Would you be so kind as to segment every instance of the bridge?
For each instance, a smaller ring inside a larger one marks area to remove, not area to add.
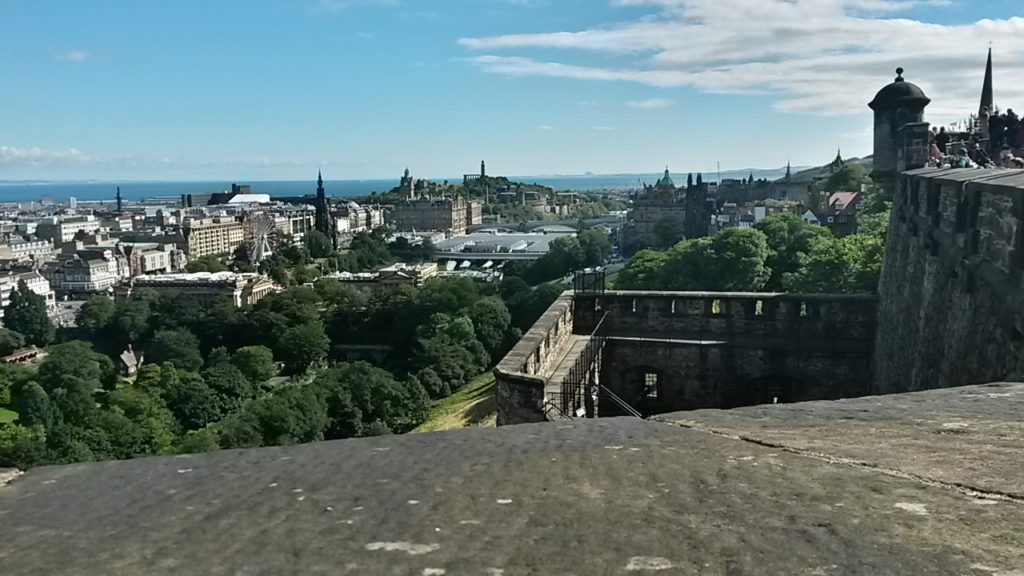
[[[604,225],[612,227],[619,226],[625,223],[625,219],[618,216],[605,216],[601,217],[579,220],[540,220],[514,224],[481,224],[468,227],[469,233],[493,230],[506,233],[516,233],[536,231],[547,227],[559,227],[579,231]]]
[[[877,302],[873,295],[613,291],[564,293],[497,367],[499,425],[585,416],[633,415],[646,416],[676,411],[857,397],[873,393],[871,375]]]

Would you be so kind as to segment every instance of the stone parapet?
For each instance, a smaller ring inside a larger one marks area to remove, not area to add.
[[[544,421],[544,392],[545,384],[565,353],[572,336],[574,302],[571,292],[567,292],[558,298],[495,368],[498,421],[499,425]]]
[[[965,385],[1017,377],[1024,372],[1024,229],[1024,170],[941,169],[928,168],[902,173],[895,182],[894,203],[880,288],[880,309],[874,369],[878,389],[886,393]]]

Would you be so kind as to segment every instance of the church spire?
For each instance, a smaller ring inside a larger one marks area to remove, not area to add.
[[[791,162],[787,160],[787,164],[785,178],[790,180],[791,176]]]
[[[986,107],[990,115],[994,110],[993,106],[994,102],[992,50],[990,46],[988,53],[986,68],[979,110],[979,117]]]

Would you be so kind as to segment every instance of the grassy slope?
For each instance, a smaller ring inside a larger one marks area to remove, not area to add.
[[[18,416],[17,412],[0,407],[0,424],[13,422]]]
[[[449,397],[435,402],[430,411],[427,421],[415,429],[413,433],[460,429],[471,427],[493,427],[496,423],[496,413],[494,393],[495,380],[493,374],[489,372],[474,379],[465,387]]]

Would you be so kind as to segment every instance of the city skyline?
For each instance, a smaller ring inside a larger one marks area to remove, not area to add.
[[[994,51],[996,104],[1024,109],[1024,7],[1004,0],[977,6],[961,1],[833,0],[770,1],[652,0],[455,0],[287,0],[149,5],[113,0],[84,4],[67,1],[24,3],[0,1],[0,92],[6,95],[0,121],[0,180],[133,179],[305,179],[318,167],[336,179],[387,179],[408,165],[418,177],[468,173],[484,157],[495,174],[650,173],[667,164],[676,172],[743,168],[825,164],[840,147],[845,156],[864,156],[871,148],[869,99],[899,64],[934,100],[926,120],[943,125],[976,110],[989,42]]]

